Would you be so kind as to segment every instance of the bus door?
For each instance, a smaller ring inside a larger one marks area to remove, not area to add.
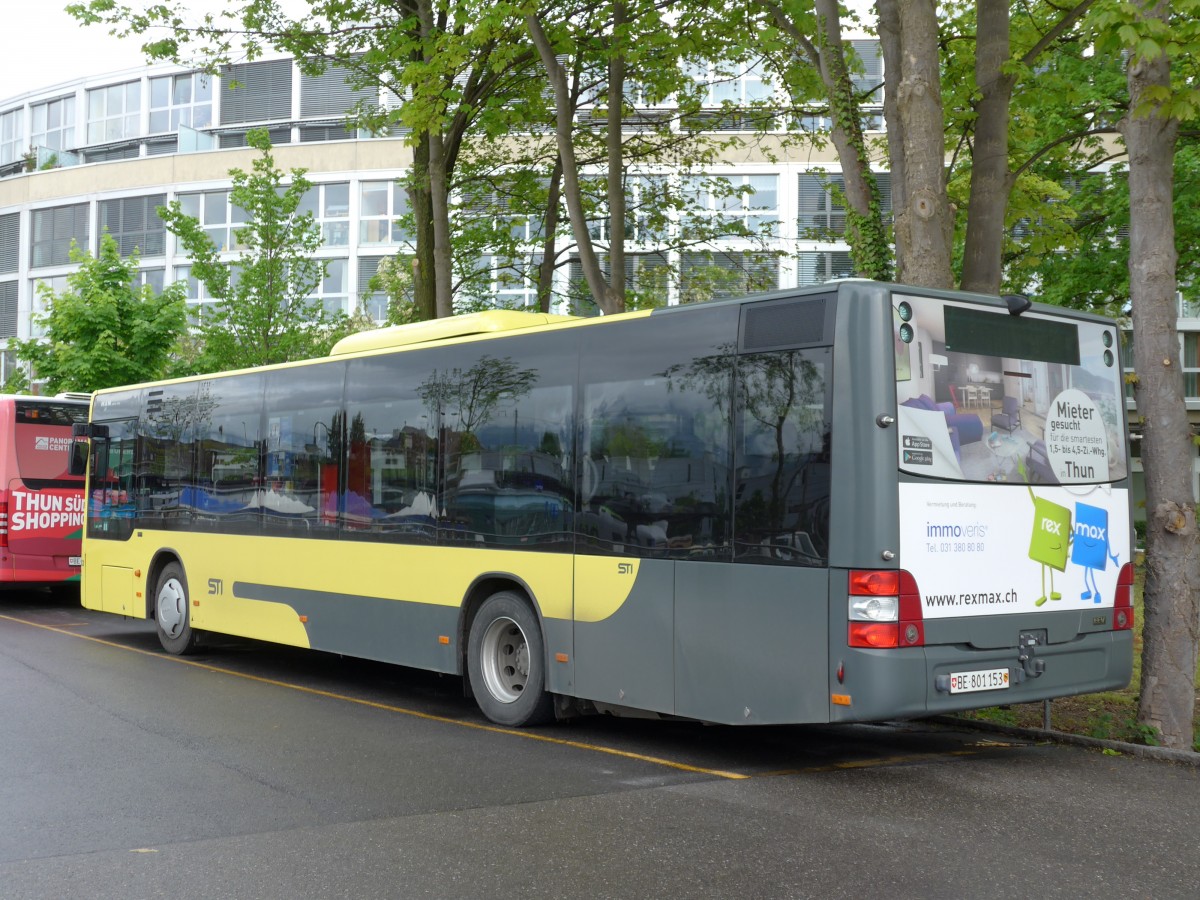
[[[675,632],[676,712],[683,716],[727,723],[769,723],[824,720],[827,705],[831,396],[831,351],[826,347],[739,354],[733,395],[732,468],[725,508],[731,516],[729,532],[721,543],[733,551],[725,561],[690,555],[676,563]]]
[[[127,419],[104,423],[105,429],[93,429],[89,469],[86,532],[88,540],[126,541],[133,532],[135,503],[134,466],[137,419]],[[145,613],[134,609],[134,579],[132,566],[103,565],[98,573],[85,569],[84,584],[84,606],[128,615]]]

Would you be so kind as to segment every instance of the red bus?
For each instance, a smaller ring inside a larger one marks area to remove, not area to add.
[[[0,395],[0,586],[36,586],[77,585],[80,579],[82,530],[84,515],[84,478],[68,474],[73,424],[87,421],[90,395],[66,394],[50,397]]]

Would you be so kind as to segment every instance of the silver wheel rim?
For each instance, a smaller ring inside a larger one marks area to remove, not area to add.
[[[483,636],[481,646],[481,664],[483,680],[490,695],[498,701],[504,703],[513,703],[521,697],[527,684],[529,676],[529,646],[523,631],[515,621],[506,617],[496,619],[489,624]]]
[[[156,597],[156,608],[158,625],[169,638],[177,638],[182,632],[186,623],[186,596],[183,586],[177,578],[169,578],[161,586]]]

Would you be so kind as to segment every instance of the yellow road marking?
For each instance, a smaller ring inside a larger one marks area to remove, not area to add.
[[[599,745],[559,738],[537,733],[466,721],[335,693],[278,680],[247,674],[197,661],[124,645],[104,639],[71,632],[59,627],[30,621],[7,615],[0,615],[2,619],[158,659],[313,695],[347,702],[434,722],[453,725],[625,758],[683,771],[734,780],[749,779],[750,775],[695,766],[670,760]]]

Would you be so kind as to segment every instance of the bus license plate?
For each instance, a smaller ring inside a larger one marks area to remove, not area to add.
[[[82,556],[70,556],[68,559],[68,564],[71,566],[78,567],[82,565]]]
[[[950,674],[950,694],[1006,689],[1010,688],[1010,674],[1007,668],[954,673]]]

